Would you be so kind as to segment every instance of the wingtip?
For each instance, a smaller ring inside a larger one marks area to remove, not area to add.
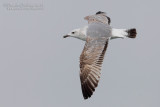
[[[95,15],[100,14],[107,14],[105,12],[99,11],[95,13],[97,14]]]

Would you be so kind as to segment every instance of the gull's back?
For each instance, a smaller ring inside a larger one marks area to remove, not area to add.
[[[87,32],[87,36],[94,37],[103,37],[107,38],[111,37],[111,27],[107,24],[106,24],[99,22],[93,22],[95,23],[90,23],[88,26]]]

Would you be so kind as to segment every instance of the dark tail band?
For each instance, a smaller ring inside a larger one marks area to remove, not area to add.
[[[135,28],[131,28],[133,29],[129,29],[126,31],[128,34],[128,36],[126,37],[132,38],[136,38],[137,33]]]

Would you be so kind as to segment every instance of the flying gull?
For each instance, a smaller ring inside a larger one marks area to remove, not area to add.
[[[107,47],[110,39],[121,38],[127,38],[125,37],[131,38],[135,38],[137,33],[135,28],[129,29],[119,29],[113,28],[110,26],[111,20],[106,14],[105,12],[98,11],[100,12],[95,13],[97,14],[86,16],[84,19],[88,21],[88,25],[84,27],[77,29],[72,30],[71,32],[64,36],[64,38],[68,37],[72,37],[77,38],[81,40],[86,41],[85,44],[84,48],[80,56],[80,78],[82,91],[84,99],[91,97],[97,86],[100,78],[100,74],[102,64]]]

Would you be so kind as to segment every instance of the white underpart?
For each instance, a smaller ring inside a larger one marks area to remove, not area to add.
[[[126,29],[118,29],[112,28],[112,35],[111,39],[120,38],[125,38],[128,34],[126,31]]]

